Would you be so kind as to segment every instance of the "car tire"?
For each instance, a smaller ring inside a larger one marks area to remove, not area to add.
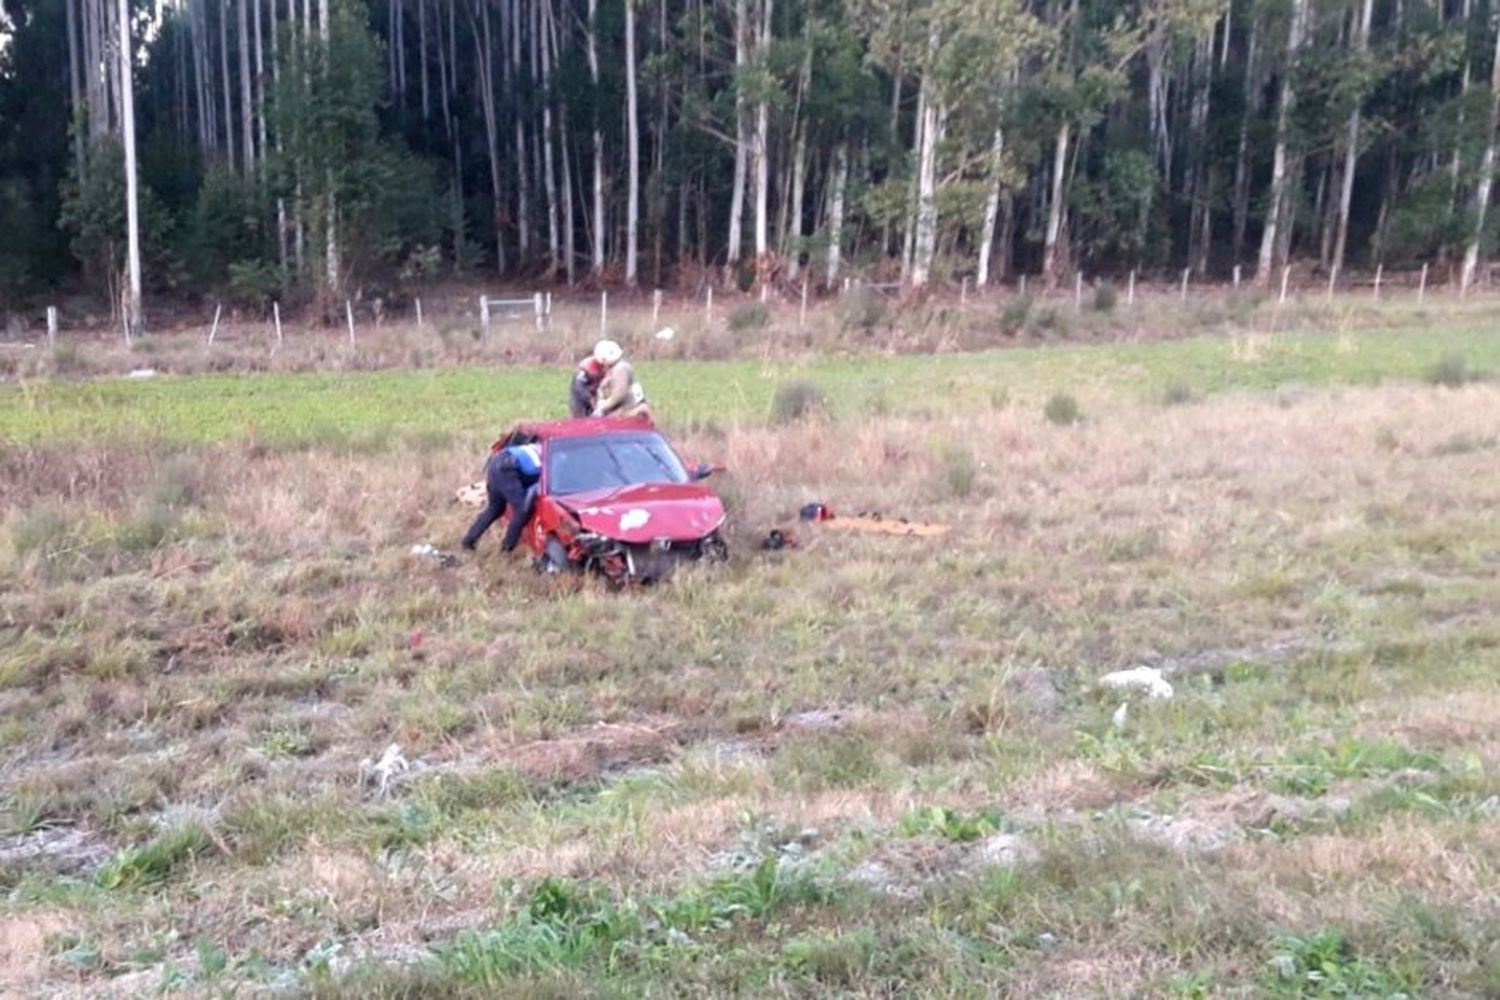
[[[566,549],[558,538],[552,536],[547,539],[542,556],[537,561],[538,571],[546,574],[569,573],[577,572],[578,568],[569,560]]]

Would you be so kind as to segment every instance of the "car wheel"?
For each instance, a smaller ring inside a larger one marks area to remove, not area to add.
[[[578,568],[569,560],[566,549],[559,539],[555,537],[549,537],[545,545],[543,555],[537,560],[537,567],[540,572],[551,574],[576,572]]]
[[[700,556],[710,562],[723,562],[729,559],[729,549],[727,544],[719,533],[715,532],[704,539],[700,544]]]

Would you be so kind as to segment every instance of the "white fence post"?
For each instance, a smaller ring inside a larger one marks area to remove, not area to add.
[[[808,281],[804,276],[801,289],[801,293],[799,319],[799,332],[805,329],[807,313],[808,291]]]
[[[967,295],[969,283],[968,277],[964,277],[961,282],[960,303],[961,307],[966,307],[967,303]],[[805,282],[804,284],[804,311],[805,309]]]
[[[538,292],[534,294],[534,318],[536,329],[540,331],[544,328],[543,311],[544,306],[542,293]]]
[[[481,296],[479,300],[482,331],[484,337],[488,337],[490,329],[490,316],[488,300],[487,296]]]
[[[602,338],[606,335],[607,319],[607,291],[601,291],[600,308],[600,337]]]
[[[1236,290],[1240,287],[1242,276],[1242,270],[1241,265],[1236,264],[1233,268],[1233,286]]]
[[[1082,298],[1083,276],[1081,271],[1075,275],[1075,311],[1082,312]]]
[[[1327,289],[1327,298],[1331,301],[1334,295],[1339,269],[1335,264],[1330,271]]]
[[[1286,300],[1288,292],[1289,275],[1291,268],[1289,264],[1283,268],[1280,290],[1280,295],[1279,304],[1284,304]]]
[[[653,301],[652,326],[654,330],[658,323],[660,310],[662,299],[662,291],[656,288],[653,292]]]
[[[349,335],[349,342],[352,348],[355,344],[355,327],[351,301],[346,297],[346,313]]]
[[[1185,268],[1182,273],[1181,286],[1181,297],[1182,301],[1186,301],[1191,272],[1191,268]]]
[[[279,347],[283,342],[283,335],[281,322],[279,312],[279,301],[273,301],[273,320],[277,343]]]
[[[216,305],[215,313],[207,340],[207,346],[211,346],[214,342],[218,326],[219,326],[222,305],[221,303]]]
[[[48,306],[46,312],[48,343],[48,350],[55,350],[57,333],[58,333],[58,309],[54,306]]]
[[[1419,303],[1425,300],[1425,291],[1427,284],[1429,265],[1424,262],[1421,272],[1418,295],[1418,299]]]
[[[1380,293],[1383,276],[1383,264],[1378,264],[1374,281],[1373,294],[1373,298],[1378,301],[1380,297]]]
[[[1133,268],[1129,274],[1128,282],[1127,305],[1134,308],[1136,296],[1137,271]]]
[[[416,321],[419,331],[423,326],[423,314],[422,305],[420,297],[416,297],[415,302]]]
[[[1027,277],[1024,273],[1020,275],[1019,284],[1019,293],[1023,298],[1027,293]]]
[[[549,331],[551,329],[552,301],[552,294],[550,291],[545,293],[544,304],[546,326]]]
[[[711,327],[713,320],[713,287],[709,286],[706,293],[705,322],[705,327]],[[847,278],[846,280],[846,289],[847,287]]]

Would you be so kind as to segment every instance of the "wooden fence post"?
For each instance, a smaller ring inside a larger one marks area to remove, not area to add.
[[[1330,302],[1333,298],[1339,270],[1337,266],[1330,268],[1329,279],[1327,289],[1327,297]]]
[[[355,344],[355,330],[354,319],[352,311],[352,304],[350,299],[346,298],[346,313],[349,335],[349,342],[352,348]]]
[[[420,297],[415,298],[416,321],[418,329],[421,330],[424,324],[422,305]]]
[[[1185,302],[1187,298],[1188,287],[1191,273],[1191,268],[1185,268],[1182,273],[1181,286],[1181,299]]]
[[[968,277],[964,277],[961,282],[960,303],[961,307],[966,307],[967,301],[967,294],[969,281]],[[805,283],[804,285],[804,303],[805,301]]]
[[[1425,300],[1425,291],[1427,284],[1429,265],[1425,262],[1422,267],[1419,286],[1418,297],[1419,303]]]
[[[1233,268],[1233,286],[1236,290],[1240,287],[1242,276],[1242,270],[1241,265],[1236,264]]]
[[[1133,268],[1129,275],[1128,283],[1127,304],[1131,307],[1135,306],[1136,293],[1137,271]]]
[[[207,340],[207,346],[212,346],[214,342],[221,315],[222,303],[216,305],[215,313]]]
[[[707,289],[705,311],[705,327],[711,327],[713,320],[713,289],[711,285]],[[847,279],[845,279],[847,289]]]
[[[1373,294],[1373,298],[1378,301],[1380,297],[1380,292],[1383,276],[1383,264],[1378,264],[1374,281]]]
[[[541,331],[544,327],[544,305],[543,294],[540,292],[536,292],[533,297],[534,313],[534,319],[537,330]]]
[[[1280,291],[1280,295],[1279,304],[1284,304],[1286,300],[1288,291],[1289,276],[1291,268],[1290,265],[1286,265],[1283,269]]]
[[[662,291],[656,288],[653,292],[653,303],[652,326],[654,330],[659,322],[659,316],[662,299]]]
[[[607,319],[607,291],[601,291],[600,308],[600,337],[602,338],[606,335]]]
[[[486,296],[481,296],[479,300],[482,332],[483,336],[487,339],[490,331],[490,316],[488,300]]]
[[[49,351],[55,350],[58,330],[58,311],[56,306],[48,306],[46,311],[48,344]]]
[[[803,331],[805,327],[807,313],[808,291],[808,280],[804,277],[802,284],[799,317],[799,332]]]
[[[283,337],[282,326],[279,313],[279,301],[273,301],[273,320],[277,343],[279,347],[283,342]]]

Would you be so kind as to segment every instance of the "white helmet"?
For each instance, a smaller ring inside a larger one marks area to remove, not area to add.
[[[612,366],[623,357],[623,351],[619,344],[612,340],[605,339],[596,343],[593,352],[593,358],[602,365]]]

